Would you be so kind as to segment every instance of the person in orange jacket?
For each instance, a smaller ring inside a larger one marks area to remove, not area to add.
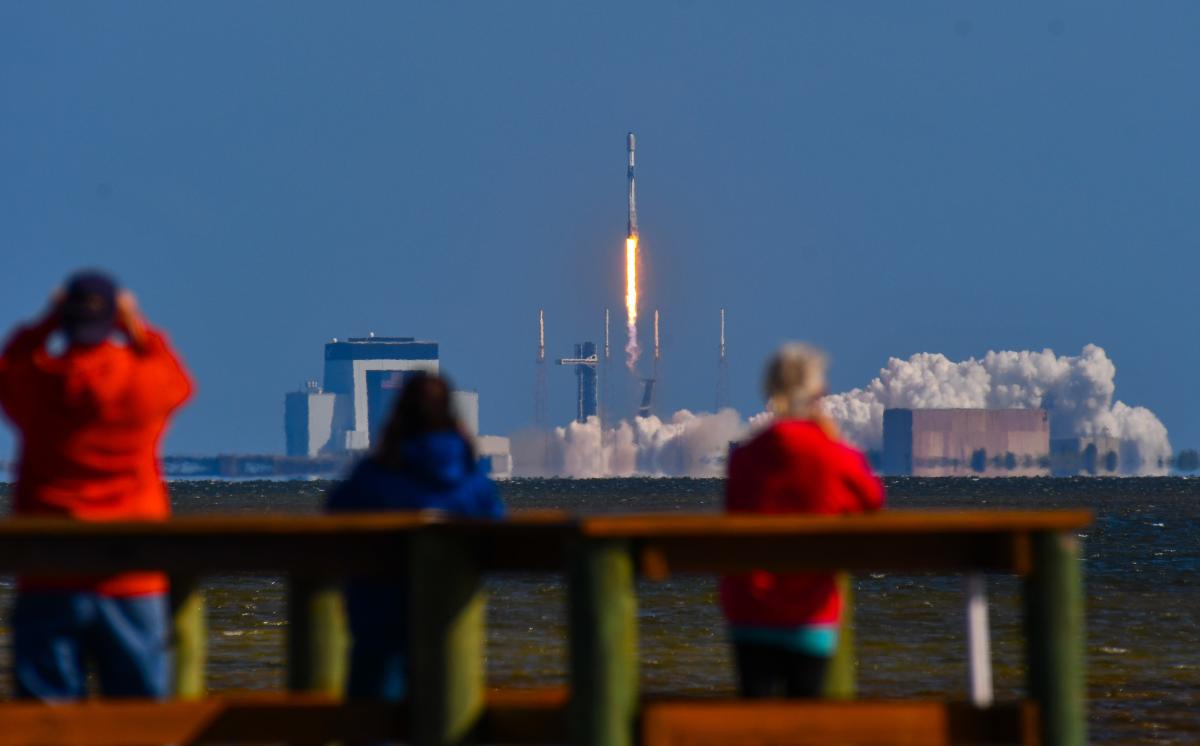
[[[171,510],[156,453],[170,415],[191,396],[192,381],[162,333],[145,323],[132,294],[101,272],[87,271],[74,274],[54,297],[42,318],[15,331],[0,354],[0,405],[19,435],[20,447],[13,505],[16,516],[51,516],[88,521],[165,519]],[[102,694],[117,697],[163,697],[168,694],[167,577],[159,572],[129,572],[111,576],[21,577],[12,622],[14,675],[18,697],[48,700],[78,699],[86,695],[86,659],[94,660]],[[55,355],[46,346],[55,332],[61,333],[66,347]]]
[[[821,408],[820,399],[825,393],[826,358],[814,348],[795,343],[784,346],[769,362],[763,387],[774,419],[771,425],[730,454],[725,504],[728,513],[785,514],[841,514],[875,510],[883,507],[884,488],[859,451],[840,441],[835,425]],[[756,571],[723,579],[720,588],[721,605],[731,629],[741,694],[746,697],[818,697],[828,662],[836,647],[841,602],[832,573],[775,573]]]

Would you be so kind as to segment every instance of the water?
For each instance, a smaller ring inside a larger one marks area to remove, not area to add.
[[[1189,743],[1200,741],[1200,593],[1200,480],[1176,478],[1132,479],[899,479],[888,481],[890,508],[1018,508],[1088,507],[1096,512],[1096,523],[1082,534],[1086,561],[1089,687],[1092,740],[1097,743]],[[873,574],[856,578],[860,694],[867,697],[947,696],[964,699],[966,674],[959,578]],[[715,582],[709,578],[679,577],[666,582],[639,584],[642,687],[647,693],[731,694],[734,687],[724,628],[715,606]],[[248,690],[283,687],[283,584],[280,579],[246,575],[212,578],[207,585],[211,627],[209,681],[213,690]],[[566,668],[564,592],[557,577],[531,574],[490,578],[488,668],[491,685],[516,687],[564,683]],[[720,504],[721,480],[659,479],[515,480],[501,486],[510,508],[560,508],[581,512],[714,510]],[[170,486],[176,513],[312,512],[318,508],[327,482],[175,482]],[[989,578],[997,698],[1023,697],[1023,657],[1017,580],[1005,577]],[[0,646],[0,696],[8,696],[7,644]]]

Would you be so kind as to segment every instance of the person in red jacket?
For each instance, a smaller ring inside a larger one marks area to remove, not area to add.
[[[0,405],[20,436],[20,450],[12,511],[18,516],[49,516],[90,521],[166,519],[170,509],[157,458],[157,448],[170,415],[190,397],[192,382],[163,335],[146,324],[132,295],[102,273],[88,271],[71,276],[41,319],[15,331],[0,354]],[[86,695],[86,659],[94,660],[102,693],[108,696],[164,697],[168,692],[166,576],[158,572],[130,572],[113,576],[21,577],[13,616],[14,670],[17,696],[47,700],[77,699]],[[66,345],[59,354],[50,353],[46,343],[59,331]]]
[[[820,399],[825,392],[826,360],[820,352],[803,344],[787,344],[768,362],[764,390],[774,419],[771,425],[732,452],[729,460],[725,507],[728,513],[783,514],[840,514],[876,510],[883,506],[884,495],[881,481],[872,474],[862,453],[840,441],[834,424],[821,408]],[[820,694],[827,664],[836,646],[841,602],[832,573],[780,574],[757,571],[722,579],[720,601],[731,629],[741,694],[745,697],[814,697]]]

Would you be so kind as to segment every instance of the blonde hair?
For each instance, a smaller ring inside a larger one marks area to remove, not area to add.
[[[766,367],[764,378],[764,392],[769,410],[779,417],[806,417],[811,414],[814,403],[825,393],[827,361],[825,354],[814,347],[801,343],[791,342],[783,345],[771,358]]]

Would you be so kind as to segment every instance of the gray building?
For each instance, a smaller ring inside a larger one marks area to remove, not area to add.
[[[457,390],[452,392],[452,398],[453,406],[462,426],[468,434],[475,438],[479,437],[479,395],[477,391],[469,390]]]
[[[325,452],[331,439],[334,422],[334,413],[335,395],[323,392],[317,381],[308,381],[304,389],[285,394],[285,420],[286,454],[290,456],[300,456],[313,458]]]

